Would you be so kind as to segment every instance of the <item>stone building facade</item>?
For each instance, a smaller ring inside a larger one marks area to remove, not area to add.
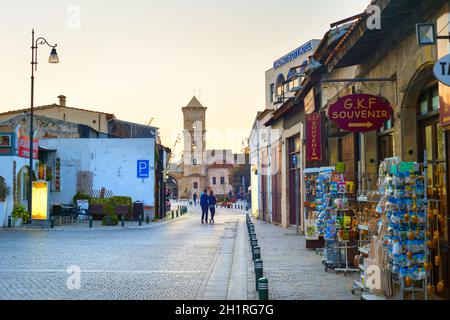
[[[198,196],[205,189],[214,191],[215,195],[226,195],[233,189],[229,182],[229,177],[233,169],[238,166],[245,163],[245,156],[242,154],[233,154],[231,150],[208,150],[206,144],[206,114],[207,108],[202,105],[194,96],[187,106],[182,108],[183,116],[183,137],[184,143],[182,164],[179,172],[169,174],[177,180],[178,184],[179,198],[191,198],[195,192]],[[176,179],[175,176],[182,177]]]

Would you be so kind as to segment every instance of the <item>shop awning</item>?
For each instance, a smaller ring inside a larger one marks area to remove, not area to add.
[[[371,3],[381,8],[381,29],[369,29],[370,23],[368,14],[358,21],[359,22],[352,27],[351,31],[346,34],[327,59],[325,63],[330,69],[347,67],[361,64],[369,56],[374,52],[386,50],[390,50],[390,44],[384,43],[388,35],[398,31],[399,21],[409,19],[417,13],[423,10],[423,6],[429,6],[428,1],[424,1],[418,2],[416,6],[411,6],[411,0],[375,0]],[[443,4],[447,0],[436,0]],[[439,6],[437,2],[434,6]],[[412,23],[411,28],[415,28]],[[404,34],[399,34],[400,37]]]
[[[56,152],[57,150],[58,149],[53,149],[41,146],[39,146],[39,151],[48,152]]]

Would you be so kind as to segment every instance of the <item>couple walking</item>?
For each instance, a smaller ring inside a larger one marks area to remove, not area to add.
[[[211,224],[215,223],[214,219],[217,200],[212,190],[208,196],[208,191],[205,189],[201,195],[200,198],[200,205],[202,209],[202,224],[208,223],[208,212],[211,211],[211,217],[210,222]]]

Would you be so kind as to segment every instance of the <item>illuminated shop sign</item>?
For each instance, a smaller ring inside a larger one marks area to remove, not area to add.
[[[274,62],[274,68],[276,69],[294,60],[308,52],[313,50],[313,46],[312,42],[308,42],[308,43],[298,48]]]
[[[48,183],[43,181],[33,182],[32,189],[32,220],[48,220]]]
[[[374,131],[382,128],[385,122],[391,119],[392,115],[392,108],[385,98],[378,96],[363,94],[355,94],[340,98],[336,103],[331,105],[328,112],[328,115],[331,121],[335,122],[342,130],[353,132],[365,132]]]

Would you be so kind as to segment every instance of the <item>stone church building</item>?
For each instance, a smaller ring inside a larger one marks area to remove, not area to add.
[[[177,176],[179,197],[182,198],[192,198],[194,193],[200,194],[204,189],[212,190],[217,195],[227,195],[233,188],[229,182],[229,177],[233,168],[245,164],[245,154],[233,154],[231,150],[208,150],[206,143],[206,114],[207,108],[202,105],[196,97],[193,97],[187,106],[182,108],[183,116],[183,138],[184,142],[182,162],[179,167],[177,174],[171,173],[168,175]]]

